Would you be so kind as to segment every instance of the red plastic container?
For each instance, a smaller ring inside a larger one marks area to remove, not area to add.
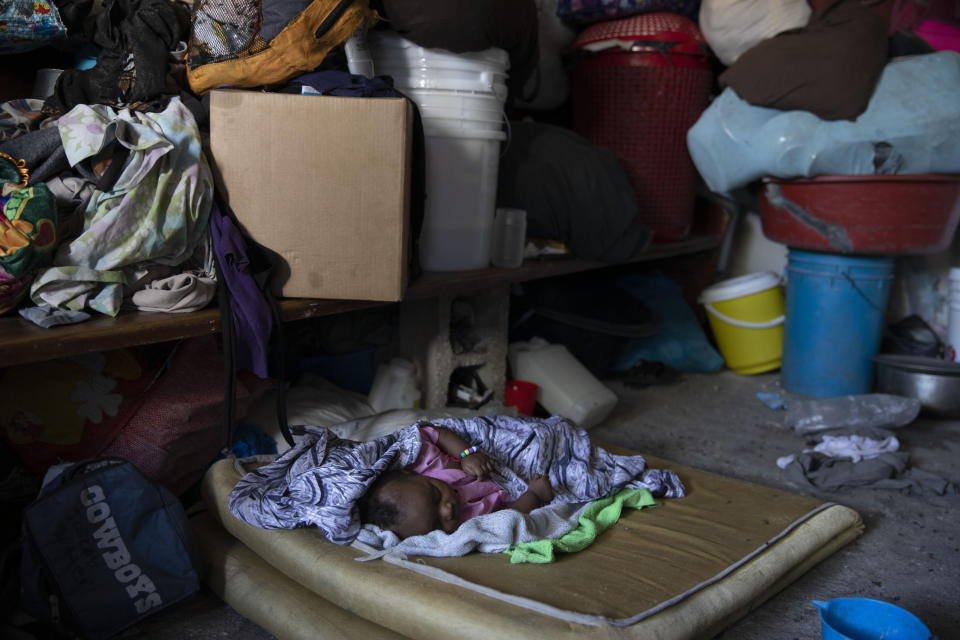
[[[533,416],[539,386],[532,382],[517,380],[511,380],[506,383],[505,392],[505,406],[515,406],[519,414],[529,415]]]
[[[918,174],[914,175],[829,175],[806,179],[781,179],[769,177],[763,180],[759,201],[759,212],[764,235],[771,240],[796,248],[846,254],[894,255],[932,253],[946,249],[951,242],[960,216],[960,175],[944,174]]]
[[[597,23],[582,30],[574,44],[578,51],[573,77],[574,130],[597,146],[612,150],[621,162],[638,198],[638,216],[653,230],[653,242],[675,241],[687,237],[692,226],[697,173],[686,147],[686,133],[706,108],[713,83],[713,73],[709,47],[695,23],[676,13],[660,12]]]

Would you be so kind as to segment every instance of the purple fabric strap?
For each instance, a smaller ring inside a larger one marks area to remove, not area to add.
[[[224,281],[221,285],[226,286],[229,294],[235,337],[237,369],[249,370],[262,379],[268,378],[268,367],[267,352],[273,325],[270,309],[250,270],[250,263],[247,255],[245,240],[240,231],[229,217],[223,214],[215,202],[211,208],[210,227],[214,250],[220,263]]]

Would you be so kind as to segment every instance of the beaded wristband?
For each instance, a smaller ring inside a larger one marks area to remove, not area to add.
[[[474,453],[481,451],[481,447],[478,445],[473,445],[460,453],[460,457],[463,458]]]

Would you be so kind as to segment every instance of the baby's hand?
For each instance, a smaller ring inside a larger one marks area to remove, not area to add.
[[[480,450],[461,459],[460,464],[462,470],[466,473],[473,476],[479,480],[484,479],[494,470],[494,464],[491,458]]]
[[[543,474],[534,474],[528,484],[528,490],[533,492],[544,504],[548,503],[554,499],[554,492],[547,476]]]

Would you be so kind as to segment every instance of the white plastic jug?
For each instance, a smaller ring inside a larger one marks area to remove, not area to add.
[[[550,343],[540,337],[535,337],[526,342],[514,342],[508,346],[508,355],[513,375],[517,379],[533,382],[539,386],[537,401],[549,412],[569,418],[585,429],[594,426],[607,417],[617,403],[617,395],[602,383],[562,345]]]
[[[368,403],[378,413],[393,409],[418,407],[420,403],[421,393],[416,381],[416,368],[414,363],[402,358],[393,358],[388,364],[379,364],[370,390],[368,394]]]

